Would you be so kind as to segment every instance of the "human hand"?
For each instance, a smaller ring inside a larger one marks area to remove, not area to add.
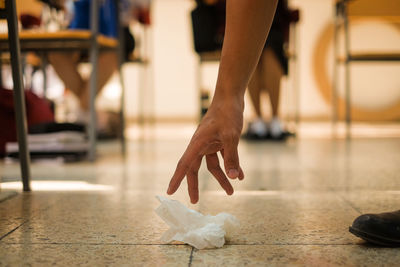
[[[174,174],[170,182],[167,192],[170,195],[176,192],[186,175],[189,195],[193,204],[197,203],[199,199],[198,180],[198,171],[201,165],[202,158],[205,156],[208,170],[216,179],[228,195],[232,195],[234,190],[227,178],[243,180],[244,174],[239,164],[239,158],[237,148],[243,124],[243,104],[214,101],[199,125],[182,157],[179,161]],[[223,157],[225,173],[220,166],[217,154],[219,151]]]

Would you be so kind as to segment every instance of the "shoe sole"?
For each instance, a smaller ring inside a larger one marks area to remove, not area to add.
[[[353,227],[349,227],[349,232],[350,232],[358,237],[359,237],[371,243],[376,244],[381,246],[392,247],[400,247],[400,240],[396,240],[390,239],[383,237],[379,236],[369,233],[364,232]]]
[[[273,137],[269,134],[268,134],[264,136],[259,136],[255,134],[249,133],[247,132],[240,137],[249,141],[273,141],[280,142],[285,141],[290,137],[295,137],[296,135],[295,133],[287,132],[283,132],[281,136],[277,137]]]

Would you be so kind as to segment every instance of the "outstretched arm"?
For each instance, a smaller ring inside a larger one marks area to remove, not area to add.
[[[215,93],[214,97],[207,113],[199,125],[182,157],[179,161],[177,167],[169,185],[167,193],[172,194],[176,192],[186,175],[189,194],[192,203],[197,203],[199,198],[198,185],[198,171],[200,167],[202,158],[206,157],[207,168],[217,180],[228,195],[233,194],[233,189],[227,177],[231,179],[243,179],[244,175],[239,163],[239,158],[237,148],[243,124],[244,94],[250,78],[257,64],[272,22],[278,0],[227,0],[226,15],[226,29]],[[225,172],[220,168],[217,153],[220,152],[224,160],[224,166]]]

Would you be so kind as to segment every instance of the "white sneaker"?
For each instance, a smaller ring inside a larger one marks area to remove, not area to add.
[[[254,121],[250,123],[249,128],[249,133],[262,137],[266,136],[268,132],[268,128],[266,122],[260,118],[259,118]]]
[[[275,117],[270,121],[269,125],[269,129],[271,137],[276,138],[278,138],[282,136],[283,132],[283,127],[281,121],[276,117]]]

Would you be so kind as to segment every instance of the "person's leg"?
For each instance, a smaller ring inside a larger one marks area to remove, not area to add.
[[[253,108],[258,119],[262,117],[260,102],[260,98],[262,86],[260,82],[261,78],[262,80],[261,74],[262,64],[261,60],[260,60],[253,74],[248,86],[248,90]]]
[[[112,51],[108,52],[102,52],[99,54],[98,65],[98,73],[97,90],[98,94],[111,77],[117,68],[118,66],[118,62],[117,53]],[[81,108],[84,110],[89,110],[89,88],[90,84],[86,81],[78,96],[80,101]]]
[[[279,113],[280,86],[282,75],[283,77],[283,70],[281,65],[278,59],[272,49],[268,48],[264,50],[264,52],[261,57],[263,69],[262,70],[263,84],[267,90],[269,95],[273,118],[278,117]]]
[[[263,82],[262,80],[263,87],[267,89],[271,105],[272,114],[272,118],[269,124],[269,130],[271,137],[277,139],[281,139],[283,132],[283,127],[281,122],[278,117],[279,115],[280,86],[281,79],[283,75],[283,69],[275,53],[272,49],[268,48],[264,50],[264,52],[261,57],[262,63],[263,61],[262,68],[263,66],[262,72]]]
[[[268,133],[268,129],[266,124],[262,117],[261,105],[260,100],[261,96],[261,92],[263,88],[261,83],[262,79],[262,73],[261,71],[263,62],[260,60],[256,68],[248,85],[248,89],[252,105],[254,109],[256,115],[256,119],[249,124],[248,130],[246,136],[249,138],[255,138],[257,139],[266,137]]]
[[[70,89],[75,95],[79,97],[81,91],[84,86],[85,82],[80,74],[77,69],[77,67],[80,55],[78,52],[52,52],[48,54],[48,59],[57,74],[63,82],[66,88]]]

